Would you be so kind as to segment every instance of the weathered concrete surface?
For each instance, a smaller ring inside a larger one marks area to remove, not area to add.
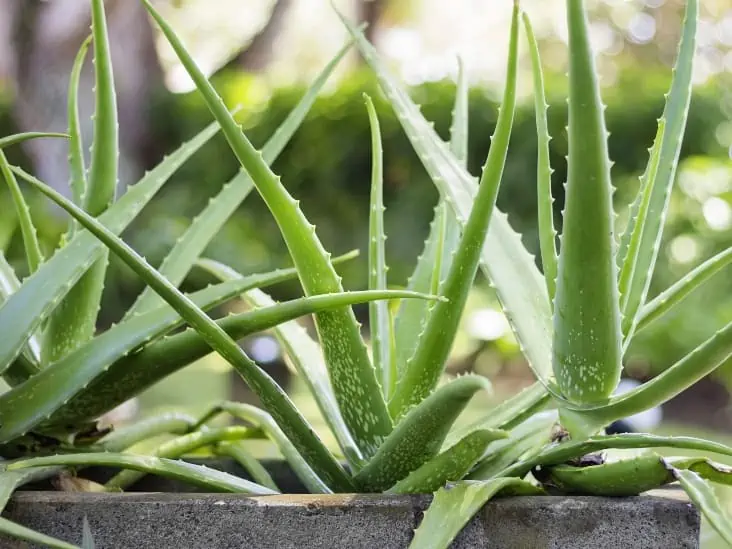
[[[75,543],[80,543],[83,517],[88,517],[98,549],[403,549],[408,547],[413,532],[430,500],[429,496],[317,496],[299,495],[256,497],[202,494],[91,494],[48,492],[19,492],[13,498],[3,515],[26,526]],[[699,514],[682,498],[640,497],[636,498],[548,497],[504,498],[488,504],[452,544],[454,548],[509,549],[568,549],[587,548],[678,549],[699,547]],[[28,549],[27,544],[0,538],[0,548]]]

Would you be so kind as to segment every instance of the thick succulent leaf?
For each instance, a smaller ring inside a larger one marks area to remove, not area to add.
[[[22,540],[45,547],[56,549],[80,549],[80,547],[35,531],[0,516],[0,534],[13,538]]]
[[[248,452],[245,442],[236,442],[226,441],[218,443],[214,450],[217,455],[226,456],[233,459],[250,475],[254,482],[278,492],[281,491],[274,481],[269,473],[261,463]]]
[[[178,412],[170,412],[157,415],[137,421],[133,424],[127,425],[121,428],[117,428],[102,438],[98,444],[109,451],[123,451],[143,441],[162,434],[185,434],[191,431],[196,423],[195,418],[186,414]]]
[[[37,328],[46,318],[71,287],[100,255],[104,246],[88,232],[83,232],[73,238],[66,246],[55,253],[38,272],[24,280],[23,286],[0,307],[0,332],[4,335],[0,347],[0,373],[5,371]],[[218,124],[211,124],[190,141],[184,144],[145,176],[103,214],[99,219],[110,231],[119,234],[135,217],[176,170],[194,153],[218,132]],[[25,179],[32,176],[14,167],[13,172]]]
[[[386,490],[437,455],[452,425],[476,393],[481,390],[490,390],[490,384],[485,377],[468,375],[458,378],[439,388],[408,412],[386,439],[375,455],[358,473],[354,478],[358,487],[367,492],[377,492]]]
[[[119,145],[116,96],[103,0],[92,0],[91,5],[91,14],[95,75],[95,99],[94,134],[91,150],[91,162],[87,187],[83,197],[83,208],[95,218],[103,213],[114,200],[117,186]],[[72,288],[53,312],[44,333],[44,359],[48,364],[59,359],[91,339],[95,333],[97,316],[100,306],[108,262],[108,254],[105,250]]]
[[[369,226],[368,285],[371,290],[385,290],[387,286],[387,268],[385,250],[386,236],[384,230],[383,175],[383,152],[380,127],[377,114],[372,101],[368,95],[364,94],[371,132],[372,160],[372,169]],[[396,383],[396,369],[391,357],[392,323],[388,302],[380,301],[369,303],[369,325],[371,336],[373,363],[377,378],[381,384],[385,400],[391,394]]]
[[[447,205],[444,199],[440,197],[422,253],[418,258],[416,267],[408,282],[408,288],[415,291],[426,291],[438,293],[451,266],[454,254],[460,241],[461,228],[456,219],[455,214]],[[399,380],[404,375],[408,359],[412,356],[418,345],[431,310],[430,303],[411,301],[401,301],[394,322],[394,344],[395,350],[393,358]],[[466,169],[467,161],[469,117],[469,87],[467,77],[462,60],[458,57],[458,76],[455,101],[452,118],[450,148],[462,167]]]
[[[695,457],[691,458],[687,457],[672,457],[663,459],[666,465],[677,469],[693,471],[706,480],[725,485],[732,485],[732,470],[729,466],[714,462],[706,458]]]
[[[524,456],[531,456],[541,451],[550,441],[553,435],[557,420],[557,415],[555,411],[549,411],[535,414],[512,430],[508,439],[498,440],[489,445],[482,460],[476,466],[470,474],[468,478],[475,480],[488,480],[492,478],[510,476],[504,473],[511,465]]]
[[[689,470],[681,470],[673,468],[672,471],[678,481],[691,500],[700,510],[709,523],[728,544],[732,545],[732,518],[729,513],[722,505],[716,495],[712,486],[698,474]]]
[[[732,245],[697,267],[645,305],[639,312],[636,331],[643,329],[649,324],[666,313],[714,275],[732,262]]]
[[[556,287],[557,267],[556,231],[554,227],[553,214],[553,206],[554,200],[551,193],[551,176],[553,172],[550,162],[550,143],[551,137],[548,130],[548,121],[547,117],[548,105],[546,99],[544,79],[539,49],[531,23],[527,15],[523,13],[523,21],[531,54],[536,124],[538,140],[537,163],[538,228],[542,263],[549,299],[553,302]]]
[[[149,285],[192,327],[198,332],[211,347],[233,366],[259,398],[292,442],[320,477],[332,488],[347,490],[352,486],[349,477],[286,394],[266,372],[256,365],[230,337],[194,303],[155,270],[130,247],[100,223],[50,187],[36,181],[34,185],[73,216]]]
[[[649,179],[641,185],[641,192],[646,184],[650,186],[650,200],[645,219],[638,218],[634,224],[643,227],[639,248],[624,310],[623,331],[626,338],[632,337],[637,321],[637,313],[645,302],[658,253],[672,188],[679,159],[692,93],[692,82],[699,8],[699,0],[689,0],[686,4],[686,11],[678,57],[674,70],[670,89],[662,117],[663,137],[657,144],[658,166],[654,171],[650,166],[645,175]],[[655,154],[651,154],[651,165]]]
[[[560,415],[562,419],[562,425],[579,438],[594,434],[614,421],[630,416],[663,404],[712,372],[732,356],[732,322],[731,322],[673,365],[651,380],[632,390],[610,399],[602,405],[589,407],[567,407],[564,403],[560,408]]]
[[[252,180],[246,171],[242,171],[224,186],[218,194],[212,198],[204,209],[194,220],[167,255],[158,269],[160,273],[178,287],[187,274],[210,242],[219,232],[225,223],[248,195],[253,188]],[[333,58],[314,81],[303,97],[263,147],[261,152],[263,160],[270,165],[274,162],[300,126],[330,75],[353,45],[349,42]],[[125,315],[147,312],[161,303],[161,298],[147,287]]]
[[[295,372],[303,379],[348,462],[351,467],[357,470],[363,465],[363,458],[342,417],[327,372],[322,350],[301,325],[295,321],[290,321],[273,326],[273,332]],[[226,265],[210,260],[201,260],[197,264],[223,280],[232,280],[242,276]],[[256,289],[247,292],[240,297],[250,305],[256,307],[269,307],[275,303],[267,294],[260,290]],[[163,350],[154,360],[167,359],[173,355],[170,350]],[[420,301],[407,299],[402,302]]]
[[[82,534],[82,538],[81,549],[95,549],[95,544],[94,540],[88,520],[86,516],[84,516]]]
[[[581,457],[591,453],[609,449],[636,449],[661,447],[700,451],[728,456],[732,456],[732,448],[723,444],[692,437],[670,437],[647,434],[626,433],[617,435],[597,436],[580,441],[570,441],[558,444],[544,449],[538,454],[516,462],[503,472],[505,476],[514,476],[523,477],[536,467],[546,467],[561,464]]]
[[[472,432],[452,446],[421,466],[389,489],[386,493],[411,493],[420,494],[433,492],[444,486],[448,482],[460,481],[473,467],[482,456],[487,446],[496,439],[504,438],[509,435],[504,431],[479,429]]]
[[[495,208],[481,252],[481,268],[495,287],[505,313],[528,361],[538,379],[557,392],[551,381],[551,337],[552,329],[550,304],[543,279],[534,262],[523,246],[520,236],[511,229],[505,214]],[[374,71],[407,136],[434,183],[455,215],[460,227],[464,227],[472,207],[477,186],[475,180],[461,165],[420,112],[418,108],[385,66],[373,47],[357,29],[341,16],[345,25],[354,38],[361,54]]]
[[[169,459],[110,452],[93,452],[40,457],[14,461],[5,465],[6,471],[18,471],[33,467],[64,466],[72,467],[79,466],[89,467],[93,466],[114,467],[129,469],[166,477],[204,488],[213,492],[222,492],[245,493],[259,495],[270,495],[276,493],[269,489],[238,477],[203,466]]]
[[[138,394],[158,381],[213,352],[211,346],[193,329],[149,344],[136,353],[126,356],[133,348],[142,346],[149,338],[151,331],[147,325],[163,317],[154,317],[156,311],[130,319],[120,326],[118,334],[105,333],[83,348],[83,363],[75,353],[61,362],[84,364],[86,385],[80,385],[76,375],[63,385],[70,391],[76,391],[70,399],[66,398],[60,408],[56,408],[48,419],[42,422],[37,428],[52,431],[61,426],[95,418]],[[326,294],[301,298],[217,320],[216,324],[234,340],[271,328],[304,315],[341,306],[366,302],[373,299],[387,299],[391,297],[411,297],[411,293],[396,291],[366,292],[346,292],[332,295]],[[31,380],[27,389],[17,391],[25,397],[36,388]],[[229,290],[227,298],[231,296],[231,292],[244,278],[227,283]],[[170,323],[163,329],[159,323],[155,335],[171,328]],[[172,310],[169,321],[181,322]],[[125,347],[120,347],[115,336],[121,340],[123,331]],[[21,397],[8,398],[8,406]],[[36,411],[45,409],[43,403],[34,407]],[[5,403],[0,396],[0,415]],[[59,367],[54,376],[64,375]],[[94,376],[89,383],[89,376]]]
[[[455,538],[475,514],[492,498],[504,495],[541,495],[545,492],[536,486],[527,482],[513,478],[500,478],[487,481],[462,481],[443,488],[436,492],[433,500],[422,520],[409,547],[411,549],[448,549]]]
[[[568,0],[567,6],[570,58],[569,81],[569,144],[568,173],[561,248],[559,259],[554,309],[553,369],[562,393],[570,401],[582,404],[596,402],[611,395],[619,381],[621,370],[621,330],[613,231],[614,220],[606,128],[597,73],[590,42],[587,18],[583,0]]]
[[[245,427],[237,426],[231,426],[212,429],[199,430],[174,438],[163,443],[148,453],[154,457],[170,459],[177,459],[199,449],[214,445],[222,441],[237,441],[251,437],[251,430]],[[144,471],[126,469],[120,472],[105,483],[104,488],[108,491],[120,491],[124,490],[146,475]]]
[[[30,273],[36,272],[44,259],[40,247],[37,236],[37,232],[30,214],[30,210],[17,182],[4,153],[0,149],[0,170],[9,188],[12,201],[13,201],[18,219],[22,237],[27,261]]]
[[[0,139],[0,150],[7,147],[32,139],[39,138],[70,138],[67,134],[51,132],[26,132],[15,134],[1,138]]]
[[[340,280],[312,226],[304,216],[296,200],[291,197],[281,182],[254,148],[225,108],[221,99],[195,63],[171,28],[148,2],[144,0],[145,6],[156,21],[199,90],[212,113],[219,122],[232,150],[250,175],[254,183],[277,222],[296,267],[306,294],[335,293],[343,290]],[[372,456],[383,440],[392,431],[392,422],[357,322],[350,307],[317,314],[315,320],[334,389],[343,417],[359,447],[366,456]]]
[[[214,413],[222,411],[261,429],[266,435],[277,447],[294,472],[310,493],[328,493],[332,492],[311,467],[269,414],[251,405],[233,402],[225,402],[214,408]]]
[[[462,427],[451,432],[446,441],[448,447],[475,430],[484,429],[503,429],[510,430],[538,412],[550,401],[550,396],[541,384],[537,382],[493,408],[487,411],[485,415]]]
[[[456,251],[442,291],[448,301],[435,303],[430,312],[429,319],[413,356],[408,360],[406,369],[389,404],[392,417],[399,418],[412,406],[423,400],[436,386],[444,372],[449,354],[456,335],[468,295],[479,266],[481,248],[486,235],[502,177],[510,139],[516,102],[516,87],[518,59],[518,27],[519,7],[515,3],[511,32],[506,86],[499,118],[479,187],[469,218],[464,226],[462,238]]]
[[[81,45],[75,58],[70,77],[67,104],[67,113],[70,139],[69,146],[69,165],[71,178],[70,185],[75,203],[79,205],[83,204],[87,184],[79,110],[79,85],[83,66],[92,37],[91,34]],[[74,221],[71,226],[75,229],[78,224]]]

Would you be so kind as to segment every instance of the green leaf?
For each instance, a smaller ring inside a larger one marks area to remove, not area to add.
[[[583,0],[567,0],[570,58],[568,179],[567,183],[561,249],[559,258],[554,313],[553,369],[563,396],[572,401],[580,404],[596,402],[612,394],[620,380],[622,342],[613,231],[614,220],[606,128],[598,78],[589,37],[588,24]]]
[[[82,549],[95,549],[95,544],[94,540],[88,520],[85,514],[83,522],[82,541],[81,545]]]
[[[531,53],[536,123],[538,142],[537,165],[538,226],[542,263],[549,299],[553,302],[556,288],[557,266],[556,232],[553,219],[553,206],[554,200],[551,193],[551,176],[553,172],[550,162],[550,145],[551,137],[549,133],[547,116],[548,106],[546,99],[544,80],[539,49],[528,14],[523,13],[523,21]]]
[[[335,489],[347,490],[352,486],[348,476],[289,398],[267,373],[257,366],[229,336],[188,298],[150,266],[130,247],[100,223],[50,187],[36,181],[31,183],[78,220],[161,296],[192,327],[198,332],[209,345],[237,370],[274,418],[282,429],[315,471],[327,484]]]
[[[281,491],[275,483],[271,476],[261,463],[248,452],[244,443],[227,441],[218,443],[215,448],[215,454],[230,457],[236,461],[252,478],[256,483],[278,492]]]
[[[212,429],[200,430],[182,435],[171,440],[165,441],[149,454],[157,458],[178,459],[199,449],[214,445],[222,441],[237,441],[251,437],[251,429],[240,426],[231,426]],[[123,491],[145,476],[145,472],[137,470],[124,470],[114,476],[103,485],[105,489],[112,492]]]
[[[69,135],[61,133],[49,132],[27,132],[23,133],[19,133],[4,137],[5,138],[0,138],[0,150],[7,147],[32,139],[39,138],[52,138],[56,137],[61,138],[69,138]]]
[[[145,6],[156,21],[199,90],[212,113],[219,122],[232,150],[249,174],[276,221],[299,273],[300,279],[306,294],[335,293],[343,290],[340,280],[312,226],[304,216],[296,200],[291,197],[278,178],[269,168],[225,108],[221,99],[187,52],[178,37],[148,1],[144,0]],[[334,389],[345,421],[364,455],[371,457],[392,428],[392,422],[377,379],[353,312],[349,307],[317,314],[315,320]]]
[[[691,386],[712,372],[732,356],[732,321],[683,358],[651,380],[632,390],[612,398],[602,405],[583,407],[569,407],[563,404],[560,408],[560,416],[565,427],[570,430],[571,425],[579,437],[582,433],[593,434],[614,421],[661,405]]]
[[[191,268],[210,242],[219,232],[225,223],[248,195],[253,188],[253,182],[245,170],[224,185],[217,195],[211,199],[205,208],[194,220],[167,255],[158,269],[160,273],[178,287]],[[269,166],[274,162],[300,126],[316,99],[318,94],[334,70],[352,46],[350,40],[329,62],[282,124],[277,129],[262,149],[262,157]],[[163,301],[147,286],[131,308],[127,311],[126,316],[147,312]]]
[[[97,443],[109,451],[123,451],[143,441],[162,434],[185,434],[191,431],[196,422],[195,418],[186,414],[178,412],[169,412],[140,420],[120,428],[116,428],[110,433],[105,436]]]
[[[516,87],[518,59],[518,23],[519,9],[516,3],[512,23],[506,86],[499,118],[474,204],[464,229],[462,237],[443,287],[442,293],[449,301],[435,303],[430,312],[429,319],[414,354],[408,361],[404,375],[400,380],[389,406],[392,417],[399,418],[411,407],[429,395],[439,381],[445,369],[448,356],[456,335],[468,295],[478,269],[481,249],[486,235],[502,177],[509,144],[516,102]]]
[[[25,527],[11,521],[5,518],[0,517],[0,533],[6,536],[27,541],[36,544],[40,544],[45,547],[56,549],[81,549],[77,546],[60,540]]]
[[[18,460],[5,465],[7,471],[17,471],[33,467],[60,466],[80,466],[89,467],[93,466],[114,467],[129,469],[166,477],[204,488],[213,492],[222,492],[245,493],[259,495],[270,495],[274,493],[272,490],[232,475],[207,467],[169,459],[110,452],[94,452],[48,456]]]
[[[91,5],[93,46],[95,74],[95,97],[94,136],[91,148],[91,162],[87,187],[83,197],[83,207],[91,216],[98,217],[114,202],[117,185],[119,147],[116,97],[103,0],[92,0]],[[97,317],[100,305],[108,263],[108,255],[105,250],[71,289],[51,315],[45,331],[44,359],[48,364],[59,359],[91,339],[95,333]]]
[[[490,390],[490,383],[485,377],[469,375],[458,378],[439,388],[410,411],[398,424],[373,457],[354,478],[358,487],[367,492],[378,492],[388,489],[437,455],[452,425],[476,393],[481,390]]]
[[[452,124],[450,130],[450,148],[452,152],[464,167],[467,165],[468,156],[469,102],[469,85],[463,61],[458,56],[458,74],[455,101],[452,116]]]
[[[723,444],[692,437],[671,437],[646,434],[624,433],[622,434],[593,437],[579,441],[569,441],[544,449],[539,453],[526,459],[520,460],[513,464],[507,469],[503,471],[503,476],[515,476],[522,477],[538,466],[545,467],[565,463],[591,453],[609,449],[635,449],[661,447],[701,451],[715,453],[732,457],[732,448]]]
[[[528,482],[512,478],[501,478],[488,481],[462,481],[441,489],[436,492],[433,500],[422,520],[409,547],[411,549],[448,549],[455,538],[470,520],[490,499],[503,495],[539,495],[544,494],[543,490]]]
[[[214,413],[220,410],[263,430],[266,435],[278,448],[293,471],[310,493],[328,493],[332,492],[311,467],[269,414],[253,406],[234,402],[224,402],[214,408]]]
[[[87,185],[79,111],[79,85],[83,66],[92,37],[91,35],[82,42],[73,64],[70,76],[67,105],[67,112],[70,138],[69,149],[69,164],[71,179],[70,185],[74,202],[82,206]],[[69,234],[73,235],[78,229],[78,223],[72,220]]]
[[[436,491],[447,483],[461,480],[472,468],[482,456],[487,446],[496,439],[506,438],[508,434],[504,431],[479,429],[472,432],[452,446],[421,466],[389,489],[386,493],[409,493],[422,494]]]
[[[644,186],[650,186],[650,199],[645,220],[639,216],[634,223],[643,227],[635,266],[629,286],[622,325],[623,333],[627,339],[631,338],[637,323],[637,313],[645,302],[659,249],[670,197],[680,154],[692,93],[692,81],[699,7],[699,0],[689,0],[686,4],[686,11],[678,57],[673,73],[671,87],[660,123],[663,127],[662,139],[653,146],[659,151],[652,151],[649,166],[642,181],[640,192],[644,192]],[[652,168],[654,155],[658,156],[656,169]]]
[[[31,217],[29,208],[22,193],[15,177],[2,150],[0,148],[0,170],[9,188],[12,200],[14,204],[18,218],[24,245],[28,266],[31,274],[37,271],[44,259],[39,244],[37,236],[37,232]]]
[[[481,268],[494,285],[511,326],[533,371],[542,384],[551,387],[551,335],[552,331],[551,310],[545,283],[532,258],[523,247],[520,236],[511,229],[505,214],[494,209],[481,254]],[[358,30],[341,16],[345,26],[354,38],[361,54],[374,71],[406,134],[437,188],[463,228],[471,210],[476,192],[476,182],[455,157],[421,114],[418,108],[389,72],[372,46]]]
[[[388,269],[385,256],[385,246],[386,236],[384,231],[383,176],[383,153],[380,128],[377,114],[372,101],[368,95],[364,94],[371,132],[372,158],[372,172],[369,226],[368,287],[372,290],[385,290],[387,286],[387,273]],[[369,303],[369,324],[371,335],[373,363],[377,378],[380,381],[385,400],[391,394],[396,383],[396,369],[391,357],[392,323],[388,302],[380,301]]]
[[[84,232],[74,237],[66,246],[55,253],[38,272],[24,280],[23,286],[0,308],[0,332],[4,335],[0,347],[0,373],[6,370],[31,336],[72,286],[99,256],[104,246],[89,233]],[[176,170],[194,153],[218,132],[218,124],[211,124],[190,141],[182,146],[134,185],[98,219],[109,229],[118,234],[128,225]],[[16,174],[24,178],[32,176],[17,168],[12,168]]]
[[[684,490],[692,501],[701,511],[710,524],[728,544],[732,545],[732,519],[727,510],[723,508],[712,487],[699,475],[693,471],[685,470],[680,470],[673,468],[672,472],[681,485]]]
[[[277,324],[272,328],[275,336],[296,373],[304,380],[324,419],[337,441],[350,466],[356,470],[360,469],[363,464],[363,458],[341,415],[327,371],[322,351],[319,345],[314,341],[303,327],[295,321]],[[222,280],[232,280],[242,276],[226,265],[207,259],[198,261],[199,266],[207,270]],[[269,296],[260,290],[256,289],[247,292],[240,297],[250,305],[256,307],[269,307],[275,303]],[[153,356],[152,361],[169,358],[172,354],[170,350],[162,350],[158,357]],[[420,301],[407,299],[402,302]]]
[[[645,305],[639,312],[636,331],[640,331],[649,324],[669,311],[710,278],[732,262],[732,247],[729,247],[697,267]]]
[[[672,457],[668,458],[664,458],[666,465],[678,469],[693,471],[706,480],[725,485],[732,485],[732,469],[728,466],[714,462],[706,458]]]

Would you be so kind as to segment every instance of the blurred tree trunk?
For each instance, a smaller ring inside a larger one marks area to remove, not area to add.
[[[90,31],[90,13],[88,0],[57,0],[50,2],[35,0],[1,0],[0,28],[11,28],[13,40],[5,61],[15,93],[13,116],[20,131],[38,130],[67,131],[67,93],[70,70],[79,47]],[[106,0],[106,6],[117,95],[120,125],[120,187],[137,181],[143,169],[144,152],[149,138],[147,108],[151,94],[163,83],[162,70],[158,61],[153,34],[144,8],[140,2],[123,0]],[[44,139],[28,142],[25,147],[38,177],[69,197],[68,146],[66,141]],[[93,133],[92,115],[94,108],[93,84],[94,78],[90,54],[81,76],[79,104],[83,137],[87,156]]]

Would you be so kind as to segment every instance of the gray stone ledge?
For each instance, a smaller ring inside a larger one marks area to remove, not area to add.
[[[15,493],[3,515],[30,528],[79,544],[83,517],[88,517],[98,549],[403,549],[408,547],[412,534],[431,498],[427,496],[338,495],[316,496],[303,494],[257,497],[230,494],[160,493],[90,494],[36,491]],[[700,521],[698,512],[674,489],[634,498],[565,497],[554,496],[506,498],[491,502],[471,521],[453,544],[454,548],[507,549],[605,549],[669,549],[698,548]],[[0,548],[27,549],[28,544],[0,538]]]

